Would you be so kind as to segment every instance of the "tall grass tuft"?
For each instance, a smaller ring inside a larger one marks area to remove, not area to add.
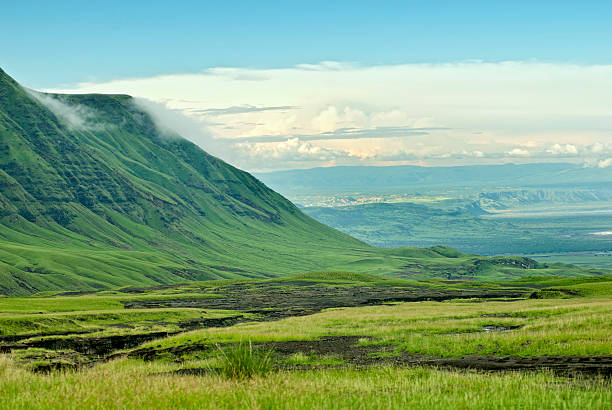
[[[218,352],[218,358],[220,364],[219,372],[228,378],[237,379],[246,379],[258,375],[263,375],[270,372],[273,368],[272,357],[273,349],[254,349],[250,340],[247,343],[241,342],[222,348],[217,345]]]

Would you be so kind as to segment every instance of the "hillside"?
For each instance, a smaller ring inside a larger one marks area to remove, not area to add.
[[[251,176],[209,155],[187,140],[160,132],[148,114],[137,107],[131,97],[123,95],[82,95],[56,96],[51,102],[60,104],[55,111],[71,108],[70,112],[57,115],[26,92],[4,72],[0,72],[0,256],[0,293],[65,288],[95,289],[126,284],[166,283],[188,280],[272,275],[322,267],[331,264],[325,253],[350,248],[367,251],[369,247],[302,214],[295,206]]]
[[[48,290],[71,290],[88,291],[128,285],[151,285],[224,278],[268,277],[306,271],[337,269],[400,276],[434,276],[473,275],[480,271],[474,268],[482,258],[443,251],[409,249],[389,250],[377,249],[315,221],[301,212],[290,202],[251,176],[208,154],[187,140],[160,130],[151,116],[126,95],[50,95],[26,91],[0,69],[0,295],[30,294]],[[513,264],[494,265],[486,272],[494,277],[519,276],[527,273],[513,271]],[[540,274],[568,273],[567,268],[543,269]]]

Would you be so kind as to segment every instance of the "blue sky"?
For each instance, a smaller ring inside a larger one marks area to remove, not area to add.
[[[145,1],[26,1],[2,4],[0,66],[29,86],[42,88],[87,81],[103,81],[120,78],[182,72],[195,72],[218,66],[260,68],[283,67],[326,61],[342,61],[366,65],[434,62],[528,60],[590,64],[612,62],[612,6],[609,1],[431,1],[369,2],[349,1],[267,2],[261,1],[241,2],[193,1],[173,2]]]
[[[218,156],[248,170],[282,169],[340,165],[447,165],[514,162],[570,161],[604,168],[612,165],[612,2],[608,1],[442,1],[362,2],[356,1],[262,2],[149,2],[113,1],[14,2],[1,6],[0,25],[0,66],[22,84],[42,91],[124,93],[143,99],[161,122]]]

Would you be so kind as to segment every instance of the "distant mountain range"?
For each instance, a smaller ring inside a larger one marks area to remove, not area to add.
[[[366,167],[362,166],[334,167],[268,172],[255,175],[274,189],[288,196],[298,195],[346,192],[380,193],[391,192],[437,191],[460,190],[470,192],[486,190],[500,190],[515,188],[577,186],[587,189],[612,192],[612,167],[602,168],[585,167],[581,165],[565,163],[535,163],[531,164],[476,165],[472,166],[437,167],[404,166]]]
[[[444,245],[466,252],[488,255],[511,254],[551,254],[582,253],[595,254],[612,252],[612,236],[596,233],[609,231],[612,223],[612,167],[602,168],[563,163],[517,164],[444,167],[393,166],[385,167],[335,167],[263,173],[257,175],[267,184],[301,205],[304,212],[322,222],[373,245],[387,247]],[[602,264],[603,258],[590,258],[593,264]]]

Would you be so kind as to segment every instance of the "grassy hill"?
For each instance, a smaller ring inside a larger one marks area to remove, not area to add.
[[[160,130],[149,114],[127,95],[50,95],[26,91],[0,69],[0,294],[13,295],[35,293],[48,290],[95,290],[128,285],[150,285],[223,278],[269,277],[298,272],[333,269],[401,276],[433,276],[472,275],[479,258],[469,255],[451,256],[429,250],[387,250],[377,249],[315,221],[301,212],[290,202],[251,176],[208,154],[187,140]],[[512,273],[513,266],[486,271],[495,277],[520,276],[525,272]],[[540,274],[583,274],[581,270],[557,267],[544,269]]]

